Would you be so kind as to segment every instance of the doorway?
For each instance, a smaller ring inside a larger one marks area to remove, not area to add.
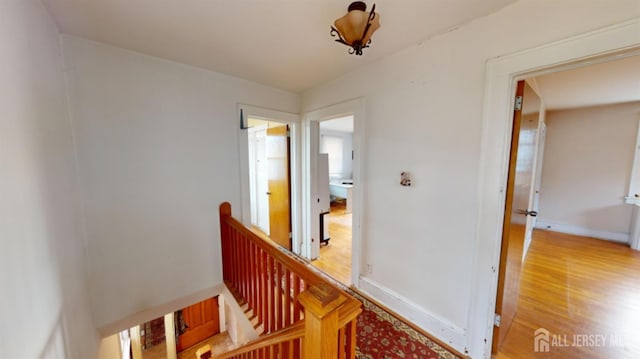
[[[492,352],[497,358],[528,355],[541,351],[549,357],[590,356],[634,357],[640,349],[640,343],[635,339],[638,329],[630,323],[640,316],[640,307],[626,304],[638,301],[640,282],[628,270],[640,268],[640,253],[629,248],[631,227],[632,207],[626,196],[631,187],[639,118],[640,96],[629,100],[625,83],[640,84],[640,72],[626,71],[626,65],[633,69],[640,64],[639,56],[626,56],[619,59],[552,72],[526,79],[533,84],[546,106],[541,106],[541,125],[547,122],[547,127],[539,126],[536,135],[543,140],[548,127],[546,164],[542,166],[542,151],[546,141],[538,141],[542,148],[527,148],[525,112],[527,101],[537,95],[526,94],[524,80],[517,83],[505,206]],[[598,345],[582,345],[581,336],[603,338]],[[565,88],[571,83],[580,83],[581,93]],[[564,343],[553,342],[556,337],[566,338]],[[532,250],[530,259],[527,250],[530,243]],[[600,293],[608,293],[598,300]]]
[[[506,177],[513,109],[514,81],[573,67],[578,63],[598,63],[604,60],[640,54],[640,43],[637,38],[640,31],[640,21],[630,21],[596,30],[567,39],[513,54],[496,57],[487,61],[484,100],[481,147],[479,169],[477,230],[475,238],[473,263],[471,268],[472,280],[468,318],[469,323],[468,338],[469,354],[474,357],[490,357],[495,308],[496,292],[498,278],[497,273],[500,260],[500,245],[504,211]]]
[[[319,122],[318,195],[321,200],[320,227],[320,247],[319,256],[311,263],[342,283],[347,285],[351,285],[352,233],[352,215],[354,183],[353,178],[353,143],[354,121],[353,115],[329,119]]]
[[[251,210],[251,223],[254,228],[262,232],[272,240],[288,250],[292,250],[291,211],[291,186],[290,165],[291,151],[289,126],[285,123],[270,121],[249,117],[248,139]]]
[[[241,192],[242,198],[242,223],[255,229],[290,251],[300,255],[301,240],[300,231],[300,188],[298,138],[299,119],[298,115],[246,105],[239,105],[238,110],[240,122],[239,140]]]
[[[362,215],[362,193],[364,192],[361,179],[362,167],[361,163],[363,143],[364,123],[363,119],[364,101],[360,98],[310,112],[305,115],[303,142],[303,255],[315,265],[344,284],[358,287],[358,280],[362,270],[360,264],[361,240],[359,223]]]

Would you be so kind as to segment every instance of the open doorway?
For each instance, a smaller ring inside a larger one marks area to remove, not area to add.
[[[640,351],[638,320],[640,316],[640,281],[635,274],[640,268],[640,254],[637,250],[637,202],[634,187],[638,153],[638,133],[640,125],[640,56],[629,56],[530,77],[517,83],[506,196],[493,343],[494,358],[529,357],[540,351],[550,358],[581,357],[636,357]],[[539,112],[532,111],[532,104]]]
[[[225,311],[222,307],[224,303],[220,296],[214,296],[162,316],[127,329],[119,333],[120,343],[120,357],[134,359],[190,359],[196,357],[196,353],[210,352],[214,354],[219,354],[235,348],[235,343],[226,325],[226,318]]]
[[[299,119],[298,115],[260,108],[247,105],[239,105],[240,124],[239,137],[240,169],[242,204],[242,222],[292,252],[300,254],[300,188],[298,142],[298,133]]]
[[[364,191],[361,179],[361,166],[364,126],[364,100],[356,99],[309,112],[304,116],[302,189],[303,231],[302,252],[304,257],[343,284],[358,287],[358,280],[363,270],[360,263],[361,251],[360,218],[362,218],[362,195]]]
[[[251,220],[252,226],[266,235],[272,240],[288,250],[292,250],[291,205],[291,186],[290,165],[291,151],[289,126],[285,123],[270,121],[249,117],[248,137]]]
[[[352,231],[353,193],[354,189],[353,172],[353,145],[354,117],[350,115],[321,121],[319,125],[318,194],[321,199],[320,228],[320,250],[318,258],[311,263],[344,284],[351,285]]]

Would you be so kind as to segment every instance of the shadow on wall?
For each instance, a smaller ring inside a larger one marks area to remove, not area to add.
[[[42,351],[38,358],[49,359],[67,358],[70,357],[68,350],[66,345],[67,341],[65,336],[66,330],[64,323],[60,314],[58,314],[58,318]]]

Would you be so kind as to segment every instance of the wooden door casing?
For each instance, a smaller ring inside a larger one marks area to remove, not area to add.
[[[187,307],[182,310],[183,319],[188,328],[179,336],[176,345],[176,351],[180,352],[196,344],[201,341],[214,335],[220,333],[218,298],[217,296]]]

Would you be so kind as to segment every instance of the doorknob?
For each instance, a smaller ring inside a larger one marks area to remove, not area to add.
[[[538,213],[537,211],[523,210],[517,210],[518,215],[519,214],[522,214],[526,216],[537,217]]]
[[[266,192],[267,195],[271,195],[271,192]]]

